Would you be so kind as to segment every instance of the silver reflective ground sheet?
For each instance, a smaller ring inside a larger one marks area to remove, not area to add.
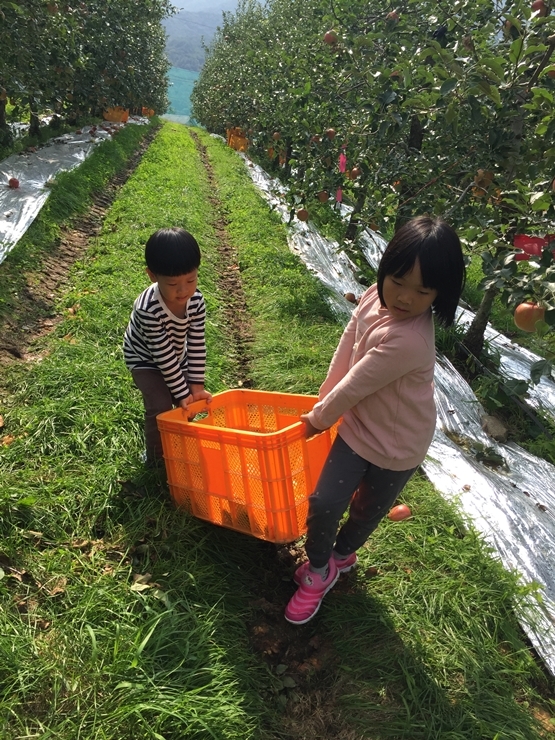
[[[50,193],[49,184],[59,172],[72,170],[82,164],[96,145],[110,138],[112,132],[125,124],[106,123],[105,129],[100,126],[94,128],[92,132],[90,126],[83,127],[80,134],[72,133],[53,138],[45,145],[34,151],[30,150],[11,156],[0,162],[0,264],[9,252],[21,238],[41,210]],[[145,124],[149,120],[143,117],[130,117],[128,123]],[[19,187],[14,189],[8,187],[9,178],[19,179]]]

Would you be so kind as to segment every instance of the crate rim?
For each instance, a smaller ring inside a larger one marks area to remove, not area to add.
[[[205,399],[192,403],[185,409],[181,409],[184,419],[173,419],[180,407],[163,412],[156,417],[157,421],[166,424],[177,423],[186,427],[195,425],[195,421],[189,419],[184,415],[193,412],[197,414],[210,408],[210,404]],[[305,423],[298,419],[290,425],[275,431],[267,432],[258,432],[250,430],[235,429],[226,427],[216,426],[209,424],[202,424],[202,430],[211,430],[220,433],[224,432],[236,434],[240,436],[267,438],[274,436],[283,435],[283,433],[296,428],[300,431]],[[296,394],[272,391],[259,391],[265,394],[276,396],[288,396],[294,398],[308,398],[317,402],[319,397],[314,395]],[[248,394],[253,392],[257,392],[257,389],[250,389],[239,388],[235,389],[228,389],[213,395],[220,397],[232,393]],[[299,434],[299,439],[303,436]]]

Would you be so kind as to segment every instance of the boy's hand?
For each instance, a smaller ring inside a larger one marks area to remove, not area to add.
[[[193,400],[193,399],[192,395],[190,395],[185,398],[178,401],[178,406],[183,409],[186,410],[188,406]]]
[[[304,422],[305,426],[305,438],[308,439],[324,431],[316,428],[312,424],[308,418],[308,415],[304,414],[300,416],[300,420]]]
[[[192,392],[192,401],[194,402],[205,399],[208,404],[212,401],[212,396],[205,388],[200,390]]]

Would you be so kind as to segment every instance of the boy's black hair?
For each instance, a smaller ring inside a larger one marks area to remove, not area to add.
[[[448,327],[453,323],[460,296],[465,283],[466,272],[460,240],[453,228],[441,219],[424,216],[420,216],[412,219],[401,227],[392,238],[382,257],[378,269],[377,286],[381,304],[385,305],[383,297],[383,282],[387,275],[401,277],[411,271],[418,258],[424,287],[439,291],[432,305],[435,316],[441,325]]]
[[[198,268],[201,261],[199,245],[193,236],[183,228],[175,227],[159,229],[148,240],[145,247],[145,259],[148,269],[157,276],[173,277],[189,273]]]

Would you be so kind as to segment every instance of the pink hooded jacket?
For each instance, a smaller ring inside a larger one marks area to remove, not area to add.
[[[410,469],[422,463],[434,434],[436,415],[433,393],[433,378],[435,359],[434,329],[431,309],[414,318],[399,320],[392,317],[387,309],[381,306],[376,284],[365,292],[346,327],[332,360],[326,379],[320,389],[319,400],[307,417],[316,429],[327,429],[342,416],[339,433],[345,442],[361,457],[382,468],[401,471]]]

